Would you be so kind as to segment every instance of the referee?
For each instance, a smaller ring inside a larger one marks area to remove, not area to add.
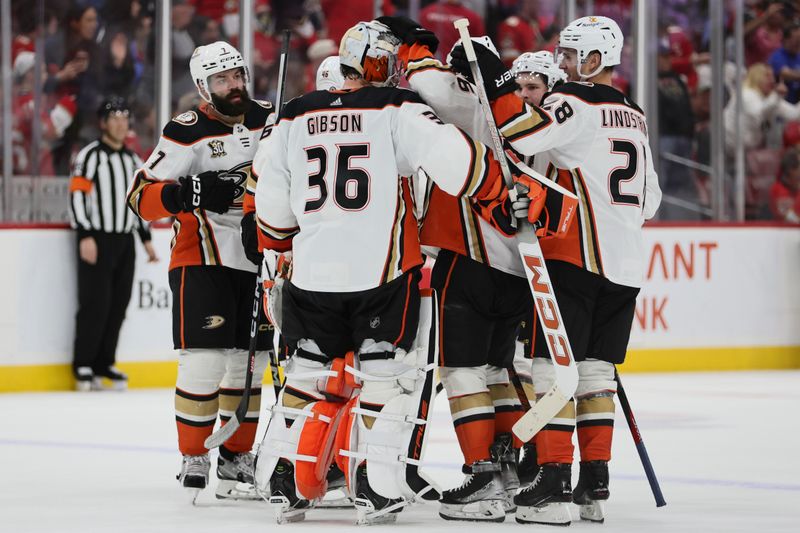
[[[108,378],[113,389],[126,389],[127,376],[114,367],[116,348],[120,330],[132,292],[135,258],[135,247],[132,233],[134,229],[139,233],[150,262],[158,261],[147,224],[133,214],[126,206],[126,193],[134,171],[142,166],[140,158],[124,144],[129,131],[129,110],[123,99],[112,98],[102,103],[98,110],[101,138],[85,146],[76,156],[70,184],[72,225],[77,231],[79,257],[78,264],[78,307],[73,357],[73,368],[77,390],[84,391],[103,388],[103,378]]]

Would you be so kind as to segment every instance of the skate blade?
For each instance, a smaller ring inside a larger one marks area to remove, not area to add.
[[[253,485],[232,480],[219,480],[216,490],[215,495],[217,499],[226,500],[247,500],[254,501],[262,499]]]
[[[590,501],[590,504],[583,504],[579,505],[579,511],[581,520],[602,524],[604,521],[604,507],[601,501]]]
[[[501,522],[505,521],[504,500],[485,500],[464,505],[448,504],[442,503],[440,507],[439,516],[446,520],[460,521]]]
[[[546,525],[567,526],[571,525],[571,516],[568,503],[551,503],[539,507],[527,506],[518,506],[515,516],[517,523],[533,523]]]
[[[202,489],[198,488],[187,487],[185,490],[190,502],[193,506],[197,504],[197,499]]]
[[[308,509],[307,508],[299,509],[293,509],[290,504],[289,500],[284,496],[273,496],[269,498],[269,504],[273,509],[277,525],[278,524],[290,523],[303,521],[305,518],[305,513]]]
[[[517,505],[513,501],[514,497],[516,494],[516,489],[506,489],[506,496],[503,502],[503,508],[506,514],[513,513],[517,510]]]
[[[373,504],[369,500],[361,498],[356,498],[353,502],[357,512],[357,516],[356,525],[376,525],[396,522],[397,517],[397,513],[391,512],[403,507],[410,502],[405,501],[401,501],[380,510],[376,510]]]
[[[354,507],[354,502],[343,489],[335,489],[329,491],[322,500],[317,503],[316,507],[321,508],[333,509],[350,508]]]

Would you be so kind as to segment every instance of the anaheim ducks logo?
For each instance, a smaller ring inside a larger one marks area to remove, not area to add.
[[[213,315],[205,317],[206,324],[201,329],[216,329],[222,326],[226,321],[224,317],[217,315]]]
[[[237,186],[234,197],[234,201],[232,207],[237,208],[241,208],[243,203],[245,193],[248,180],[250,179],[252,161],[248,161],[238,165],[227,171],[227,172],[223,177],[225,179],[234,181],[235,185]]]

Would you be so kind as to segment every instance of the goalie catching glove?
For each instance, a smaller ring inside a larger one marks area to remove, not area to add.
[[[178,183],[162,188],[162,200],[167,210],[174,214],[181,212],[190,212],[196,209],[203,209],[221,214],[227,212],[236,196],[239,188],[233,180],[224,179],[226,171],[208,171],[191,176],[179,177]]]

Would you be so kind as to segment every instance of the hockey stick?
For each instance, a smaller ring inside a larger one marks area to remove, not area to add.
[[[263,270],[260,264],[257,271],[252,310],[247,366],[243,393],[233,417],[205,440],[204,445],[207,449],[217,448],[226,442],[237,430],[243,422],[249,408],[251,389],[255,366],[257,342],[261,310],[263,279]],[[279,118],[281,113],[283,88],[285,80],[286,62],[290,33],[285,31],[282,45],[279,72],[279,82],[276,111]],[[280,386],[280,380],[278,376],[276,347],[269,351],[272,369],[273,383],[276,388],[276,399]]]
[[[513,432],[524,442],[528,441],[562,409],[574,394],[578,380],[577,368],[545,263],[544,257],[533,227],[524,223],[517,234],[518,248],[531,290],[538,317],[546,339],[555,372],[555,380],[553,385],[513,427]],[[496,158],[500,164],[512,200],[516,198],[516,192],[499,133],[490,106],[468,29],[468,19],[455,20],[454,25],[459,32],[472,73],[480,103],[490,130]]]
[[[636,421],[618,373],[615,368],[615,378],[617,385],[617,393],[622,409],[624,413],[639,456],[654,497],[656,502],[657,507],[665,506],[666,502],[664,498],[658,481]]]

